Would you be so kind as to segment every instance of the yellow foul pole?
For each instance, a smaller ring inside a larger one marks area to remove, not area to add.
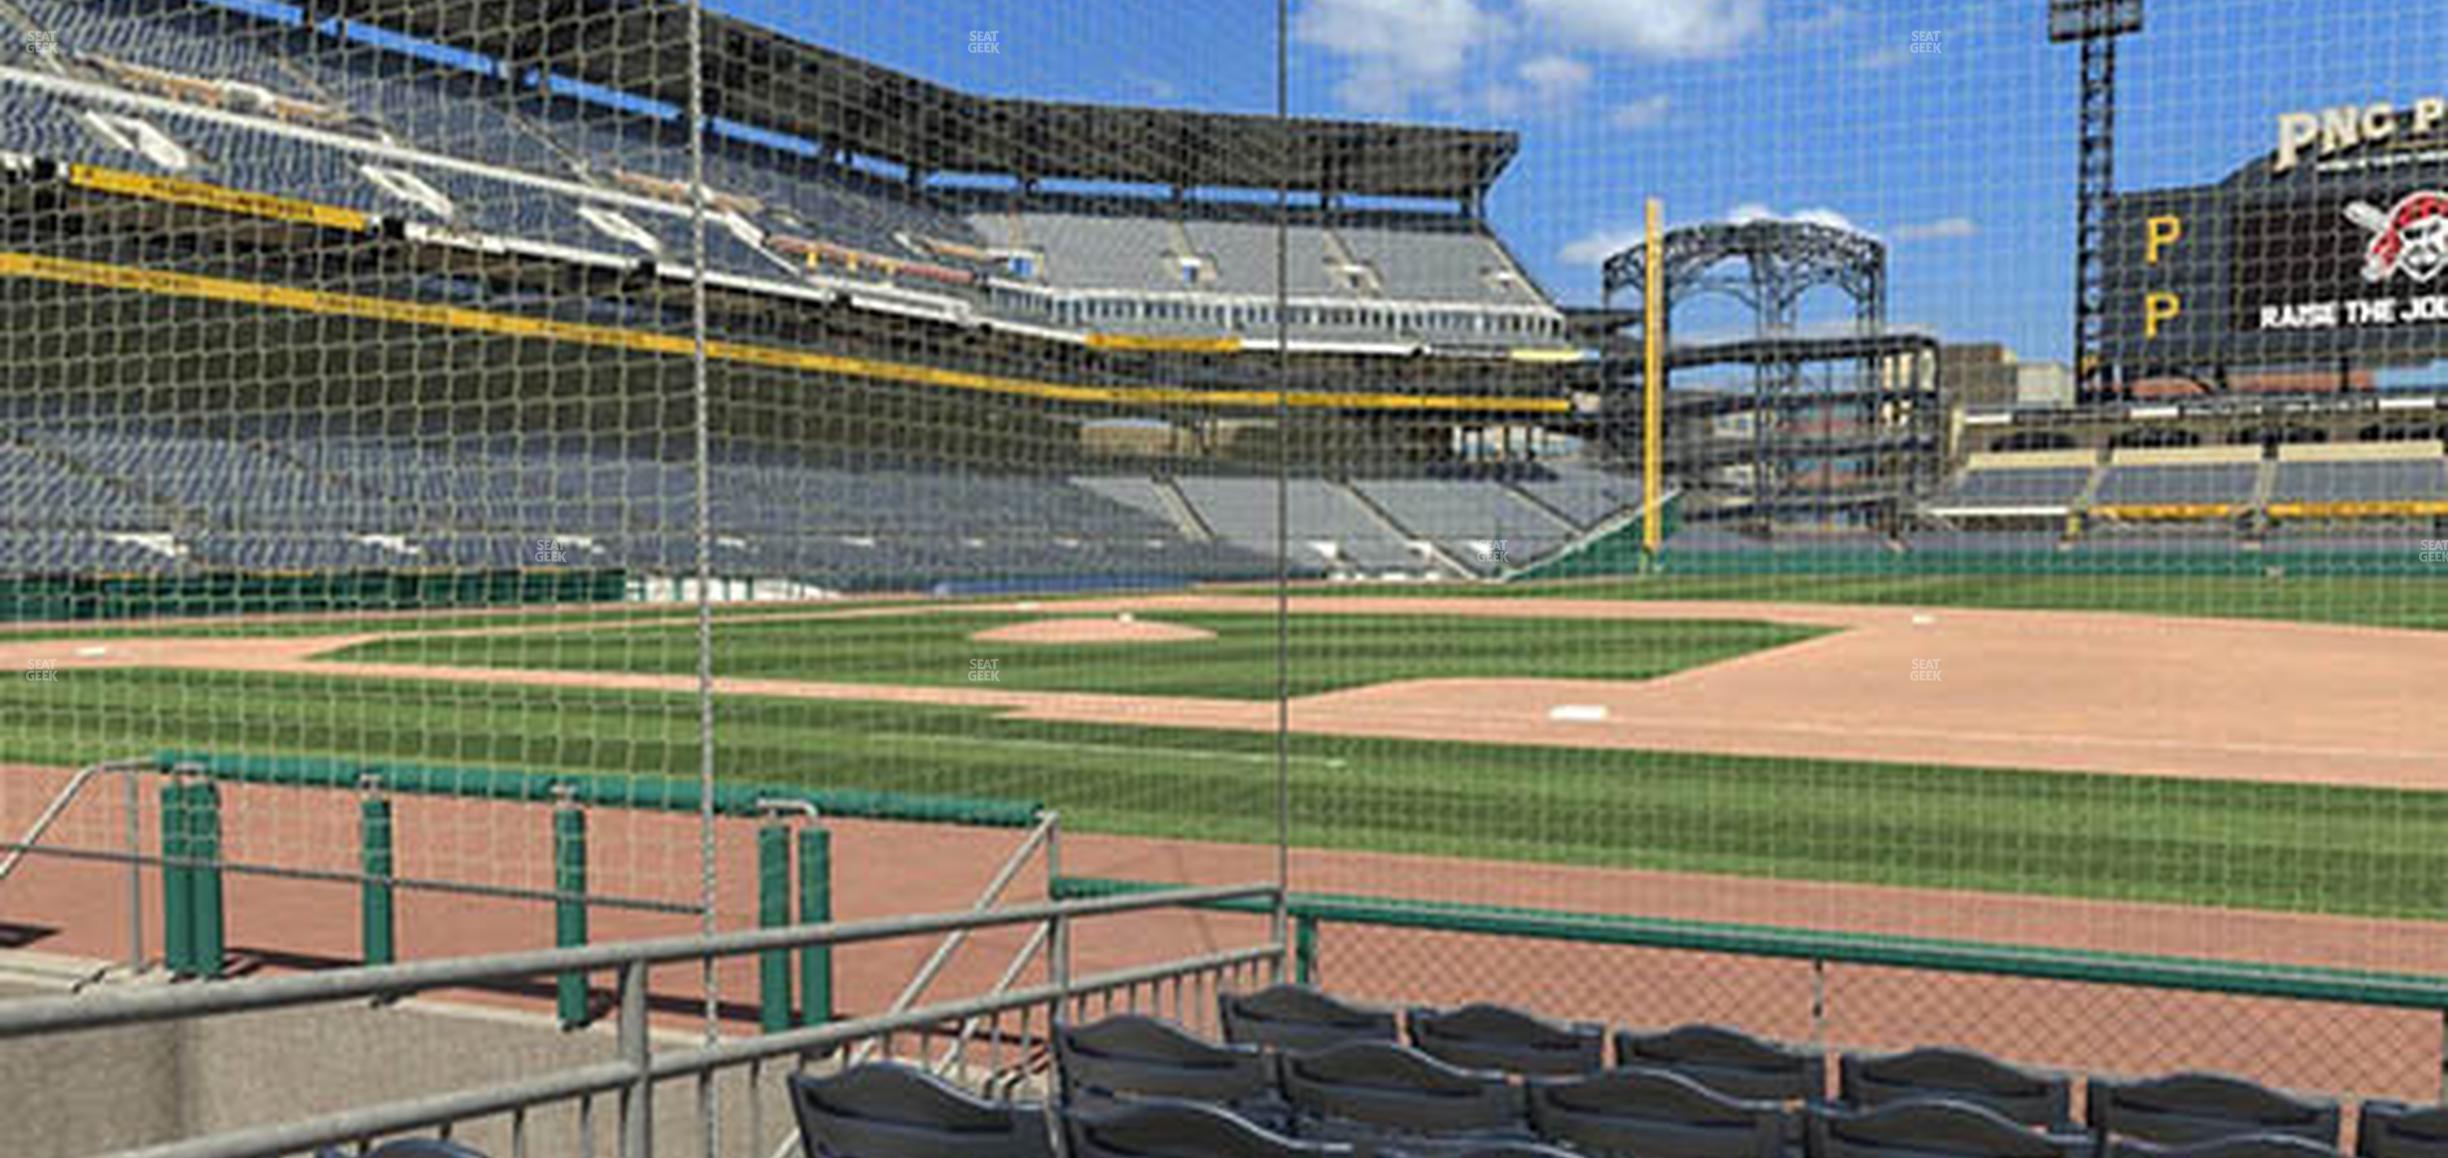
[[[1653,197],[1646,205],[1644,315],[1644,394],[1642,470],[1644,508],[1642,538],[1644,553],[1653,558],[1661,547],[1663,531],[1662,403],[1664,392],[1664,323],[1665,317],[1663,279],[1662,203]]]

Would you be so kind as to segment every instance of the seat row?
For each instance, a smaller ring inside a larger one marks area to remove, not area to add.
[[[1923,1047],[1896,1053],[1847,1052],[1835,1058],[1835,1089],[1830,1091],[1829,1057],[1818,1048],[1771,1041],[1718,1025],[1690,1025],[1662,1031],[1620,1030],[1611,1034],[1599,1023],[1554,1021],[1498,1005],[1474,1004],[1450,1010],[1415,1008],[1403,1013],[1345,1002],[1307,987],[1281,985],[1220,999],[1224,1043],[1203,1042],[1172,1027],[1140,1018],[1059,1029],[1057,1043],[1074,1069],[1103,1066],[1109,1082],[1131,1076],[1086,1053],[1097,1048],[1144,1063],[1213,1068],[1242,1046],[1287,1056],[1349,1042],[1404,1042],[1428,1058],[1460,1068],[1527,1077],[1587,1076],[1605,1068],[1654,1069],[1680,1074],[1723,1096],[1803,1107],[1822,1103],[1862,1110],[1914,1098],[1942,1097],[1978,1104],[2022,1125],[2189,1144],[2233,1133],[2282,1132],[2331,1146],[2340,1140],[2341,1111],[2336,1101],[2302,1097],[2219,1074],[2183,1074],[2140,1082],[2019,1067],[1963,1048]],[[2390,1118],[2392,1103],[2367,1103],[2365,1118]],[[2076,1089],[2086,1092],[2083,1121],[2078,1127],[2073,1112]],[[2386,1138],[2388,1131],[2365,1129],[2364,1136]]]
[[[1035,1158],[1053,1155],[1058,1132],[1071,1158],[1878,1158],[2336,1158],[2332,1147],[2299,1135],[2272,1131],[2230,1133],[2180,1145],[2020,1123],[1978,1103],[1929,1095],[1863,1108],[1817,1102],[1797,1110],[1780,1103],[1727,1097],[1671,1071],[1637,1068],[1513,1083],[1490,1073],[1449,1068],[1394,1042],[1357,1042],[1284,1058],[1282,1102],[1225,1104],[1166,1095],[1120,1095],[1069,1082],[1059,1107],[981,1099],[925,1071],[897,1063],[869,1063],[824,1077],[795,1076],[789,1084],[807,1158]],[[2448,1110],[2398,1108],[2387,1120],[2367,1115],[2364,1154],[2448,1154]]]
[[[1492,1005],[1395,1013],[1348,1004],[1312,990],[1282,986],[1221,1000],[1222,1043],[1203,1039],[1167,1022],[1131,1014],[1054,1028],[1059,1119],[1073,1154],[1279,1154],[1486,1155],[1566,1152],[1664,1158],[2156,1158],[2318,1158],[2335,1155],[2342,1116],[2337,1102],[2288,1094],[2225,1075],[2190,1073],[2143,1081],[2090,1079],[2082,1124],[2072,1114],[2075,1078],[2010,1065],[1966,1050],[1935,1048],[1840,1057],[1833,1099],[1823,1054],[1710,1025],[1609,1035],[1599,1025],[1556,1023]],[[969,1133],[1005,1124],[1004,1147],[1047,1141],[1045,1109],[977,1100],[918,1071],[882,1066],[793,1081],[794,1100],[813,1158],[904,1158],[1014,1151],[964,1148]],[[2362,1106],[2356,1149],[2363,1158],[2448,1158],[2448,1109],[2373,1101]],[[927,1122],[960,1124],[954,1137],[912,1142]],[[872,1131],[888,1122],[891,1146]]]
[[[1169,1022],[1133,1014],[1053,1027],[1051,1105],[982,1098],[924,1070],[888,1062],[790,1078],[789,1095],[808,1158],[1029,1158],[1061,1152],[1092,1158],[1297,1158],[1310,1154],[1395,1158],[1527,1158],[1572,1154],[1647,1158],[2336,1158],[2343,1112],[2337,1101],[2285,1093],[2230,1076],[2194,1072],[2144,1080],[2089,1077],[2078,1122],[2073,1076],[2011,1065],[1964,1049],[1935,1048],[1837,1057],[1833,1092],[1825,1054],[1711,1025],[1612,1034],[1592,1023],[1560,1023],[1492,1005],[1396,1012],[1348,1004],[1308,988],[1280,986],[1220,999],[1223,1041],[1208,1040]],[[2448,1158],[2448,1108],[2372,1100],[2361,1104],[2354,1141],[2357,1158]]]

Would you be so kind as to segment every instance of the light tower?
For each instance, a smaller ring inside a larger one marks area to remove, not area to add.
[[[2074,368],[2079,398],[2090,401],[2109,393],[2116,387],[2106,382],[2102,354],[2106,306],[2102,256],[2107,205],[2114,191],[2116,52],[2118,38],[2142,31],[2144,0],[2048,0],[2048,34],[2051,42],[2081,44],[2081,84],[2079,98]]]

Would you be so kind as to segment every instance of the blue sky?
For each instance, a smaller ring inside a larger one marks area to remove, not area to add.
[[[2075,49],[2045,43],[2042,0],[1294,0],[1287,81],[1294,113],[1510,128],[1522,136],[1522,153],[1498,188],[1490,211],[1500,233],[1547,287],[1569,303],[1597,299],[1596,256],[1635,234],[1644,196],[1663,197],[1671,224],[1757,213],[1840,218],[1891,243],[1891,317],[1961,340],[2002,340],[2028,357],[2064,358],[2070,324]],[[986,93],[1264,113],[1275,107],[1277,37],[1274,0],[709,0],[712,6],[951,85]],[[2414,5],[2374,0],[2153,0],[2148,30],[2123,48],[2120,186],[2138,188],[2212,181],[2270,147],[2278,114],[2335,103],[2448,94],[2448,21],[2421,19]],[[1679,319],[1689,332],[1731,323],[1720,310]],[[972,51],[975,33],[992,33],[995,52]]]

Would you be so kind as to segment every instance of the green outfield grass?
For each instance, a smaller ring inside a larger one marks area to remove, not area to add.
[[[0,642],[65,638],[98,639],[172,636],[198,638],[286,638],[370,632],[509,630],[521,628],[592,625],[613,626],[657,620],[695,622],[696,606],[685,603],[639,604],[615,607],[507,608],[495,611],[457,609],[404,612],[337,612],[258,617],[235,614],[223,618],[195,617],[164,620],[118,619],[0,630]],[[738,603],[718,605],[713,612],[719,620],[743,620],[913,603],[910,599],[878,599],[801,603]],[[928,599],[930,605],[960,600]]]
[[[976,642],[969,637],[982,630],[1041,619],[1046,615],[979,611],[936,611],[919,614],[779,621],[725,621],[716,635],[717,670],[724,676],[923,686],[969,685],[980,660],[994,660],[994,684],[1017,689],[1148,694],[1264,700],[1277,694],[1277,620],[1270,614],[1162,613],[1144,619],[1211,630],[1214,639],[1160,643],[1050,645]],[[1650,678],[1812,638],[1819,629],[1747,622],[1446,619],[1419,616],[1301,615],[1290,633],[1289,692],[1297,696],[1399,680],[1448,677]],[[618,631],[402,638],[359,645],[331,657],[354,661],[683,674],[696,671],[696,634],[692,625]]]
[[[1394,589],[1376,585],[1312,584],[1297,589],[1302,596],[1363,597],[1393,593],[1458,598],[1552,598],[1829,603],[1905,606],[2123,612],[2155,615],[2246,618],[2448,631],[2448,565],[2438,576],[2345,576],[2005,575],[1844,576],[1816,574],[1660,576],[1497,584],[1460,582]],[[123,620],[0,633],[0,639],[133,638],[150,636],[289,637],[358,630],[433,631],[633,622],[694,616],[691,606],[665,604],[624,608],[541,609],[494,612],[445,611],[382,617],[338,615],[279,621],[241,618],[173,624]],[[807,614],[811,604],[733,604],[715,608],[716,619],[725,623]],[[844,610],[894,601],[848,600],[821,605],[823,610]],[[1069,599],[1112,597],[1103,592],[1041,598],[1054,611]],[[1229,590],[1272,594],[1272,586],[1236,585]],[[947,602],[1010,602],[1009,595]]]
[[[1293,736],[1290,769],[1295,843],[1311,846],[2344,914],[2439,918],[2448,899],[2448,794],[1792,760]],[[0,680],[0,760],[65,765],[170,746],[693,776],[698,753],[692,697],[429,682],[365,681],[126,669],[64,672],[55,684]],[[1062,809],[1070,826],[1094,832],[1249,842],[1272,839],[1274,739],[1270,734],[1003,721],[977,709],[728,697],[720,703],[722,776],[800,785],[1039,799]]]
[[[1451,584],[1432,589],[1437,596],[1492,598],[1554,598],[1831,603],[1901,606],[2120,612],[2169,616],[2242,618],[2426,629],[2448,629],[2448,564],[2436,577],[2088,575],[2019,576],[2003,575],[1837,576],[1812,574],[1656,576],[1505,584]],[[1341,585],[1304,590],[1303,594],[1359,596],[1383,592]]]

